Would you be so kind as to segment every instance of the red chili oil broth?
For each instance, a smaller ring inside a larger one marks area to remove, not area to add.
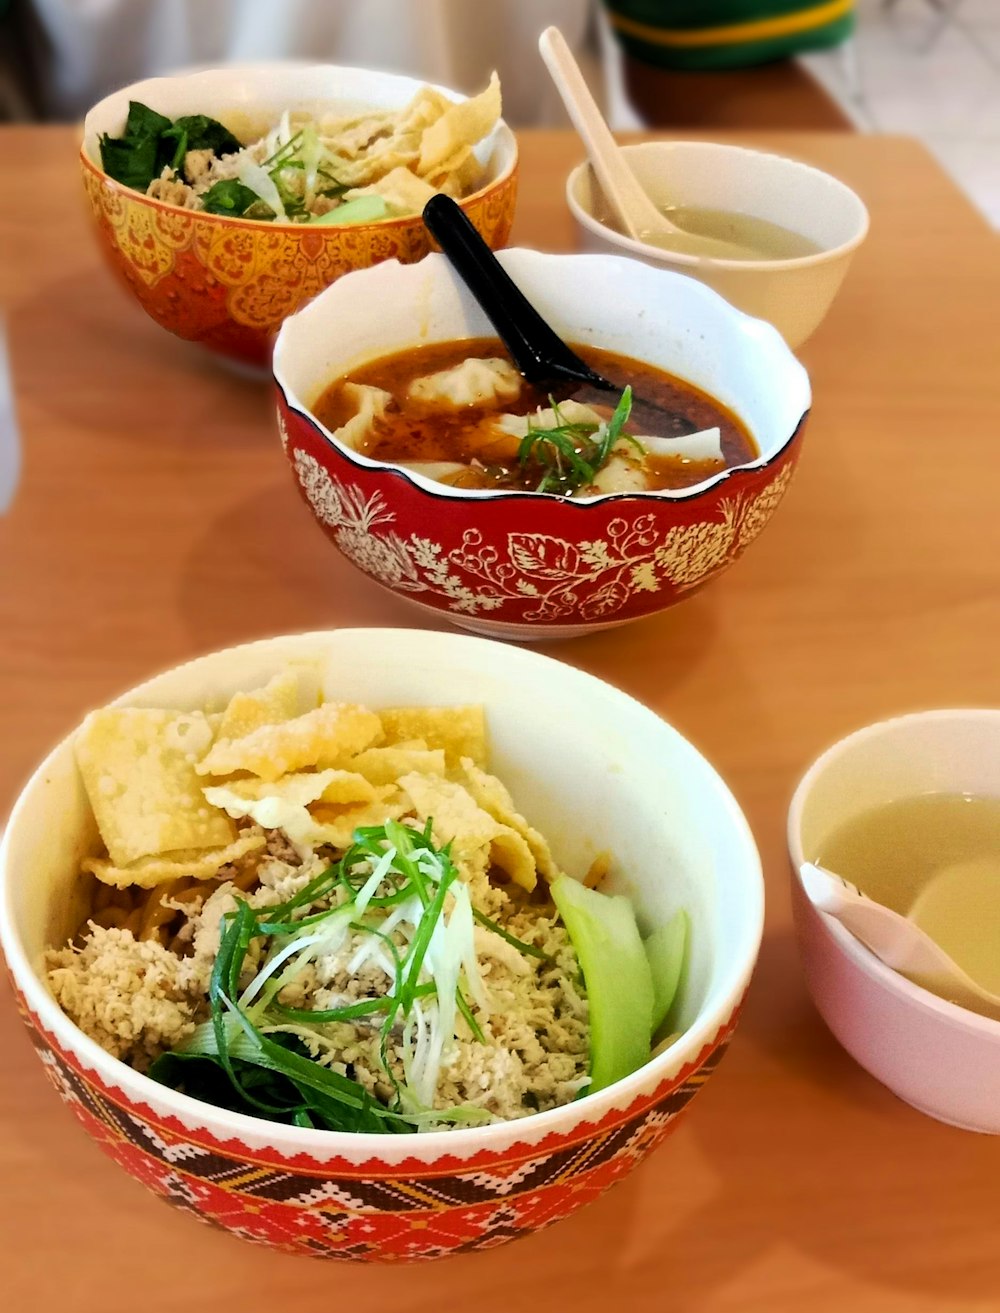
[[[582,386],[564,389],[554,397],[525,382],[516,400],[461,406],[408,398],[407,387],[414,379],[459,365],[468,358],[509,357],[498,339],[478,338],[435,343],[395,353],[364,363],[327,386],[313,406],[314,415],[332,432],[347,422],[355,412],[355,402],[342,391],[346,382],[376,386],[393,394],[394,402],[374,423],[362,451],[370,458],[393,463],[424,462],[457,462],[470,466],[468,471],[447,480],[453,486],[534,491],[538,481],[538,468],[520,466],[516,452],[518,439],[485,442],[481,439],[491,416],[528,413],[571,399],[593,406],[607,419],[613,411],[613,398]],[[754,461],[760,453],[745,425],[729,409],[694,386],[650,364],[594,347],[575,344],[573,349],[595,370],[619,386],[632,385],[634,406],[624,432],[637,435],[677,437],[715,427],[720,430],[723,461],[645,456],[650,489],[679,489],[697,484],[722,470]]]

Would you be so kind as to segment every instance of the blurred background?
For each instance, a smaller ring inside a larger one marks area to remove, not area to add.
[[[653,127],[672,132],[789,129],[899,132],[920,137],[995,227],[1000,227],[1000,0],[264,0],[0,0],[0,120],[73,120],[107,92],[139,78],[193,64],[286,57],[359,64],[404,72],[469,91],[481,88],[494,66],[501,74],[506,118],[516,127],[562,124],[562,111],[534,51],[538,33],[551,22],[560,26],[582,63],[615,129]]]

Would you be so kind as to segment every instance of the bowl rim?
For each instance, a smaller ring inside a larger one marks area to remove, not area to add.
[[[694,501],[713,492],[718,487],[734,479],[765,470],[783,459],[802,431],[811,411],[812,398],[810,378],[777,329],[765,320],[758,319],[737,308],[711,288],[669,268],[651,271],[654,275],[683,280],[685,293],[722,304],[727,313],[751,327],[753,332],[770,337],[805,383],[806,405],[790,433],[770,455],[723,469],[696,484],[683,488],[605,493],[582,498],[512,489],[460,489],[432,480],[398,463],[375,460],[341,442],[316,416],[286,380],[282,359],[290,333],[295,332],[294,321],[322,313],[321,304],[325,297],[350,278],[395,266],[406,278],[415,276],[405,271],[437,267],[448,273],[451,267],[444,256],[434,251],[417,264],[403,265],[397,260],[384,261],[375,267],[351,271],[284,320],[275,341],[271,364],[273,382],[286,407],[306,421],[314,431],[348,463],[367,473],[382,472],[396,476],[425,494],[449,502],[500,500],[562,505],[582,514],[594,506],[628,502],[658,504]],[[510,258],[523,263],[576,261],[583,263],[612,261],[633,266],[640,263],[623,255],[596,253],[549,253],[521,247],[508,247],[494,253],[502,265]]]
[[[676,253],[644,243],[620,233],[601,222],[579,202],[575,194],[579,181],[590,166],[589,159],[583,159],[568,174],[565,188],[566,202],[575,220],[582,226],[611,245],[647,259],[692,270],[727,271],[763,274],[811,268],[836,261],[856,250],[867,237],[871,224],[868,208],[858,194],[838,177],[803,161],[780,153],[731,143],[687,140],[662,139],[657,141],[621,144],[623,154],[635,150],[662,149],[666,152],[675,148],[720,151],[749,158],[775,160],[833,184],[860,207],[860,230],[846,241],[808,255],[784,259],[760,260],[741,260]]]
[[[219,221],[226,226],[253,231],[333,235],[368,229],[385,231],[423,222],[420,214],[395,216],[360,224],[344,225],[313,225],[288,221],[261,221],[191,209],[152,197],[112,178],[88,153],[86,143],[90,118],[110,101],[152,82],[181,82],[193,77],[221,74],[270,76],[280,71],[364,74],[411,85],[416,89],[426,86],[445,95],[455,103],[467,101],[469,96],[452,88],[402,74],[313,61],[288,59],[272,61],[256,61],[220,66],[204,65],[170,74],[144,78],[116,89],[92,105],[79,125],[80,139],[78,154],[82,169],[91,173],[105,186],[161,212],[192,217],[205,221]],[[487,198],[495,191],[511,182],[519,169],[519,154],[516,135],[501,116],[489,135],[495,138],[495,145],[510,155],[494,179],[457,202],[463,207]]]
[[[432,646],[463,646],[472,669],[484,647],[501,650],[515,666],[561,665],[563,676],[606,698],[631,714],[648,718],[696,759],[746,858],[743,877],[753,914],[741,923],[741,954],[713,968],[711,982],[720,992],[713,1009],[705,1009],[670,1045],[625,1078],[571,1103],[521,1118],[482,1126],[396,1135],[292,1127],[224,1109],[166,1087],[108,1053],[76,1026],[50,993],[16,930],[10,848],[30,794],[78,733],[82,720],[51,749],[23,786],[9,814],[0,843],[0,944],[13,982],[28,1006],[31,1027],[39,1027],[78,1062],[132,1101],[153,1109],[157,1104],[186,1128],[202,1128],[215,1138],[266,1143],[286,1156],[310,1152],[328,1160],[343,1155],[361,1161],[379,1160],[397,1165],[415,1157],[425,1161],[451,1155],[504,1152],[516,1143],[540,1147],[550,1134],[563,1135],[598,1123],[617,1109],[628,1110],[644,1099],[644,1087],[663,1082],[670,1067],[680,1071],[698,1058],[738,1012],[758,956],[763,932],[765,893],[760,853],[743,810],[717,770],[689,740],[653,710],[602,678],[535,652],[483,638],[440,630],[347,628],[274,636],[215,650],[163,670],[116,696],[104,705],[125,705],[167,676],[175,676],[199,664],[241,652],[274,650],[287,663],[291,644],[317,647],[338,634],[372,634],[396,644],[417,633]]]
[[[993,721],[1000,738],[1000,708],[966,706],[949,708],[936,708],[900,714],[864,725],[830,744],[814,759],[797,784],[790,800],[787,819],[786,836],[793,881],[798,892],[818,918],[843,955],[869,978],[908,1003],[948,1024],[979,1032],[996,1042],[1000,1042],[1000,1020],[974,1013],[919,986],[885,964],[833,917],[814,909],[805,892],[799,869],[805,858],[801,843],[801,825],[803,810],[817,780],[832,762],[861,743],[894,728],[919,722],[939,722],[967,719]]]

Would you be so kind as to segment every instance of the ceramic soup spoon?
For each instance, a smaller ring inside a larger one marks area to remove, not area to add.
[[[799,868],[804,891],[815,907],[837,919],[885,964],[931,992],[979,1014],[1000,1019],[1000,997],[981,986],[911,919],[867,897],[842,877],[812,863],[805,863]]]

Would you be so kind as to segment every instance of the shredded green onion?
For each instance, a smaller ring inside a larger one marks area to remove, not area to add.
[[[598,473],[605,465],[618,441],[624,439],[642,451],[641,445],[622,431],[633,407],[631,386],[626,386],[610,420],[596,424],[584,421],[567,422],[554,399],[549,398],[556,422],[550,429],[530,425],[518,448],[518,460],[523,470],[532,465],[540,468],[542,472],[535,491],[568,495],[593,483]]]
[[[472,942],[476,921],[531,957],[546,958],[539,948],[520,941],[473,907],[447,846],[435,846],[430,819],[421,831],[396,821],[356,830],[350,849],[279,905],[256,909],[242,898],[224,918],[209,988],[210,1018],[177,1050],[162,1056],[151,1067],[152,1076],[183,1088],[212,1088],[220,1099],[214,1068],[228,1084],[234,1106],[298,1125],[370,1131],[411,1131],[419,1125],[482,1121],[488,1114],[472,1107],[438,1111],[430,1108],[444,1056],[455,1038],[455,1020],[459,1014],[477,1041],[485,1042],[484,1031],[461,985],[463,976],[481,1007],[488,1005]],[[349,999],[328,1008],[291,1007],[280,996],[316,955],[337,950],[350,933],[372,939],[354,951],[359,963],[373,956],[391,976],[388,991],[376,997]],[[322,1026],[370,1022],[377,1032],[380,1062],[395,1095],[390,1107],[374,1097],[357,1082],[321,1061],[333,1045]],[[406,1077],[401,1082],[389,1057],[390,1042],[400,1045]],[[252,945],[259,945],[260,962],[247,980]],[[329,907],[309,910],[327,899]]]

